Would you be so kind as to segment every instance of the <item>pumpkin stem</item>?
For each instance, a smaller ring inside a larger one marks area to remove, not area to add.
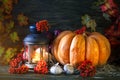
[[[83,34],[83,35],[85,38],[90,35],[90,32],[85,31]]]
[[[54,64],[57,65],[59,65],[59,63]]]
[[[85,33],[84,31],[83,35],[86,39],[87,36],[86,31]]]

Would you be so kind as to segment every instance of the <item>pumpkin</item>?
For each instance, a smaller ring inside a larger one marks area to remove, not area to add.
[[[87,60],[91,61],[92,62],[94,66],[98,66],[106,64],[107,61],[110,55],[111,51],[110,44],[107,38],[103,35],[98,32],[92,32],[87,35],[88,36],[81,34],[77,34],[71,31],[64,31],[60,33],[56,38],[53,43],[53,45],[52,52],[57,61],[58,61],[62,64],[64,65],[66,64],[70,64],[74,66],[75,67],[79,65],[82,61]]]

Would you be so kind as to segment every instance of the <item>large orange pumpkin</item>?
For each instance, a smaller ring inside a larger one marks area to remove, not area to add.
[[[58,61],[62,64],[64,65],[68,63],[73,65],[75,67],[83,61],[86,60],[88,60],[92,62],[94,66],[100,65],[104,65],[107,61],[110,55],[111,51],[110,44],[106,37],[101,34],[97,32],[93,32],[86,36],[82,34],[75,34],[74,32],[70,31],[64,31],[60,33],[55,40],[53,44],[53,46],[52,50],[53,54],[57,60]]]

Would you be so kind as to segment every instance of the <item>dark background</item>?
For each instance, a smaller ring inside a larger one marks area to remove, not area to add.
[[[93,8],[93,3],[98,0],[19,0],[19,2],[15,7],[14,12],[13,10],[14,15],[18,15],[17,14],[22,12],[23,13],[27,16],[28,16],[30,25],[35,24],[37,21],[45,19],[48,20],[49,24],[51,25],[51,29],[52,31],[56,29],[69,30],[75,30],[81,28],[81,16],[85,15],[86,14],[90,15],[92,18],[96,20],[97,24],[97,31],[99,32],[103,32],[103,29],[106,27],[108,27],[108,23],[110,23],[104,19],[102,15],[102,13],[99,8],[98,6],[97,10]]]

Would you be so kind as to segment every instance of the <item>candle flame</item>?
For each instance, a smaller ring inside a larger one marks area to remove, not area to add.
[[[36,63],[42,59],[44,59],[45,61],[48,61],[48,52],[46,52],[46,50],[44,48],[37,48],[33,54],[32,56],[32,61],[33,63]],[[42,50],[42,51],[41,51]],[[42,53],[41,53],[42,52]]]

